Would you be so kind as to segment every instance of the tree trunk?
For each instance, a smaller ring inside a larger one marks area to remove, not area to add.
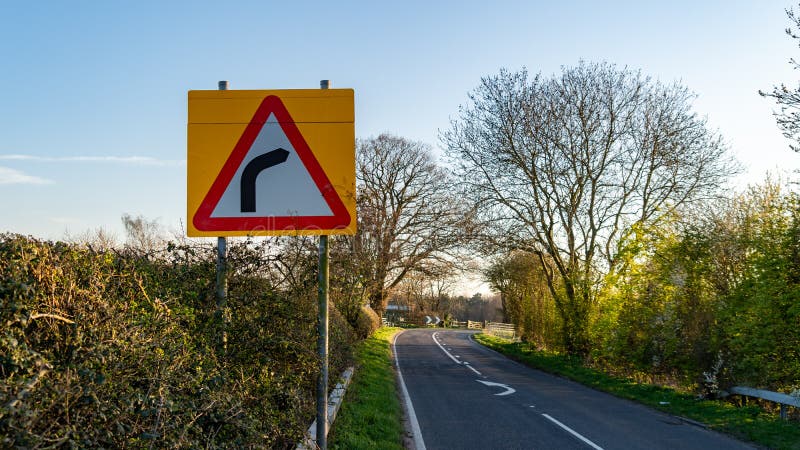
[[[507,309],[507,304],[506,295],[505,293],[501,291],[500,293],[500,297],[502,310],[502,314],[501,321],[504,323],[510,323],[509,316]]]
[[[382,317],[384,312],[385,312],[388,301],[386,290],[381,288],[375,290],[370,293],[369,297],[370,307],[377,313],[379,317]]]

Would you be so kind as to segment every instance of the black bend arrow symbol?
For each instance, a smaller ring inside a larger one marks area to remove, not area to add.
[[[288,159],[289,152],[283,148],[279,148],[254,158],[246,165],[242,173],[241,180],[241,212],[256,212],[256,179],[261,172],[266,169],[284,162]]]

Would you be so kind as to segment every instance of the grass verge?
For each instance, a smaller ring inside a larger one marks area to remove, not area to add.
[[[540,370],[568,378],[601,391],[607,392],[619,397],[635,401],[664,412],[701,422],[710,428],[769,448],[778,449],[800,450],[800,425],[785,421],[754,406],[741,408],[722,401],[701,400],[691,395],[677,392],[673,389],[649,384],[638,383],[632,380],[614,377],[602,372],[585,366],[580,358],[537,350],[528,344],[515,342],[483,334],[474,335],[476,341],[513,359]]]
[[[392,364],[390,347],[391,339],[401,329],[384,327],[377,330],[373,336],[358,344],[355,350],[356,368],[353,378],[331,432],[329,439],[329,448],[336,449],[403,449],[402,411],[397,392]]]

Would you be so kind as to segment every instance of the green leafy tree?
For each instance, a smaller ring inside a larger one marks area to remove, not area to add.
[[[516,324],[519,333],[524,340],[534,342],[545,347],[551,346],[557,341],[556,336],[557,318],[552,299],[548,291],[547,283],[540,266],[532,255],[522,251],[514,251],[496,258],[484,273],[485,280],[495,292],[499,292],[504,321]]]
[[[593,323],[593,336],[597,344],[596,355],[608,360],[616,366],[627,367],[653,374],[675,375],[693,382],[699,381],[701,375],[713,362],[718,350],[715,337],[715,313],[718,295],[710,281],[712,268],[709,236],[674,219],[655,226],[634,226],[622,241],[619,255],[620,263],[615,271],[607,276]]]
[[[779,183],[768,181],[698,214],[676,218],[651,227],[635,226],[621,241],[617,269],[607,275],[591,323],[596,358],[618,368],[625,367],[655,375],[667,375],[695,385],[711,383],[717,386],[736,384],[790,391],[796,388],[800,373],[798,358],[800,310],[800,221],[797,196]]]
[[[800,388],[800,298],[800,200],[796,194],[783,192],[779,185],[769,184],[751,190],[738,204],[743,210],[741,225],[743,241],[747,248],[746,268],[741,280],[731,291],[720,312],[720,321],[733,382],[778,390]]]

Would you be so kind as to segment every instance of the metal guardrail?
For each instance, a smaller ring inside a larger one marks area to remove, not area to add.
[[[352,378],[354,367],[349,367],[344,371],[335,387],[330,393],[328,401],[327,417],[328,425],[326,428],[326,433],[330,430],[335,420],[340,407],[343,401],[344,396]],[[295,450],[311,450],[319,448],[317,444],[317,423],[316,418],[309,427],[303,437],[303,440],[297,444]]]
[[[466,321],[462,322],[456,321],[451,321],[450,323],[450,327],[453,328],[467,328],[468,326],[468,322]]]
[[[792,406],[796,408],[800,408],[800,398],[786,394],[770,391],[739,386],[735,386],[730,389],[731,394],[757,398],[780,404],[780,417],[785,420],[788,416],[787,406]]]

